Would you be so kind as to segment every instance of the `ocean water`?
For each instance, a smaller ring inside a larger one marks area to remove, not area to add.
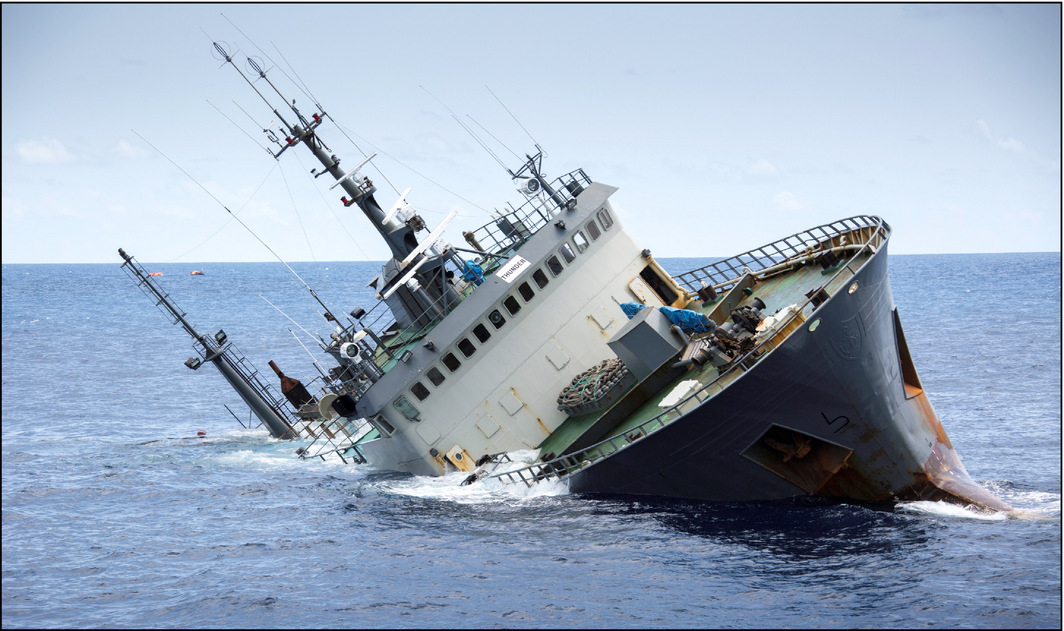
[[[428,479],[294,457],[295,443],[270,440],[264,429],[242,429],[223,404],[247,421],[247,411],[212,368],[192,372],[181,364],[192,353],[189,340],[165,320],[115,265],[2,266],[3,626],[462,627],[488,626],[641,627],[1061,627],[1061,259],[1058,253],[891,256],[892,287],[919,374],[968,470],[979,483],[1024,512],[1016,519],[943,504],[914,501],[884,511],[808,498],[769,504],[720,504],[569,494],[563,483],[521,490],[457,486],[461,476]],[[312,377],[309,338],[287,316],[313,333],[329,333],[307,293],[279,264],[146,264],[203,333],[223,329],[260,369],[272,358],[290,375]],[[335,311],[372,306],[365,285],[377,267],[363,262],[293,265]],[[666,259],[670,272],[695,268],[701,260]]]

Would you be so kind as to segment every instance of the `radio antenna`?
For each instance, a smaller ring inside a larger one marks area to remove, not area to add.
[[[537,148],[537,149],[542,150],[540,145],[530,133],[509,109],[505,105],[493,91],[487,86],[485,87],[514,120],[525,132],[533,142]]]

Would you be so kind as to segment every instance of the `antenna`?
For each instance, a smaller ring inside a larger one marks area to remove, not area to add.
[[[528,131],[498,97],[487,85],[485,87],[514,120],[525,132],[533,142],[537,149],[542,152],[542,150],[538,142]]]

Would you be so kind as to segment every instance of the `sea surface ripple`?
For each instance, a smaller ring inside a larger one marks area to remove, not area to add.
[[[1059,253],[1007,254],[891,256],[892,288],[921,380],[967,468],[978,482],[1025,513],[1023,518],[1007,518],[939,503],[911,502],[884,511],[808,498],[777,503],[723,504],[569,494],[561,483],[526,491],[456,486],[460,476],[429,479],[294,457],[295,444],[270,440],[263,429],[241,429],[223,404],[247,421],[247,410],[213,370],[190,371],[181,364],[192,352],[187,338],[163,319],[115,265],[3,265],[3,627],[333,627],[604,627],[1061,627],[1061,261]],[[291,375],[310,379],[309,338],[261,297],[316,334],[328,331],[304,291],[279,264],[147,264],[203,333],[223,329],[260,369],[273,358]],[[372,305],[366,283],[378,268],[367,262],[293,265],[337,310]],[[700,266],[706,259],[664,259],[672,273]]]

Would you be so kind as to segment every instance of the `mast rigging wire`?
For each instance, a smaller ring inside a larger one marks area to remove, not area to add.
[[[203,245],[219,233],[232,221],[233,217],[230,217],[213,233],[197,245],[184,253],[166,262],[168,263],[173,262],[189,254]],[[236,212],[237,215],[247,206],[258,193],[277,167],[276,161],[270,171],[253,193]]]
[[[467,114],[467,117],[472,121],[486,133],[490,136],[504,148],[506,149],[520,161],[522,158],[500,140],[493,134],[482,125],[474,119],[473,119],[471,115]]]
[[[283,173],[283,165],[280,169],[281,174],[291,201],[300,226],[311,254],[312,259],[316,266],[318,265],[312,246],[299,213],[298,208],[284,172]],[[278,162],[280,164],[279,159]]]
[[[238,125],[229,117],[216,106],[208,100],[207,101],[208,103],[235,126],[251,140],[257,145],[272,156],[272,152],[257,141],[249,134]]]
[[[253,236],[298,279],[308,290],[312,296],[325,310],[327,316],[325,320],[330,320],[335,322],[339,322],[310,286],[271,248],[253,231],[223,203],[197,180],[160,150],[134,130],[130,130],[155,150],[183,173],[227,211],[231,217],[239,223]]]
[[[348,130],[353,134],[371,147],[379,153],[393,160],[410,171],[446,192],[480,210],[490,216],[490,212],[473,202],[450,190],[396,158],[366,139],[362,137],[352,130]],[[342,132],[344,127],[339,122],[333,121]],[[459,216],[470,216],[463,214]]]
[[[361,247],[359,243],[356,241],[325,198],[318,186],[313,186],[313,179],[306,170],[300,158],[298,153],[294,153],[295,156],[307,178],[311,180],[312,187],[319,195],[326,207],[343,229],[345,233],[362,254],[367,262],[370,258]]]

